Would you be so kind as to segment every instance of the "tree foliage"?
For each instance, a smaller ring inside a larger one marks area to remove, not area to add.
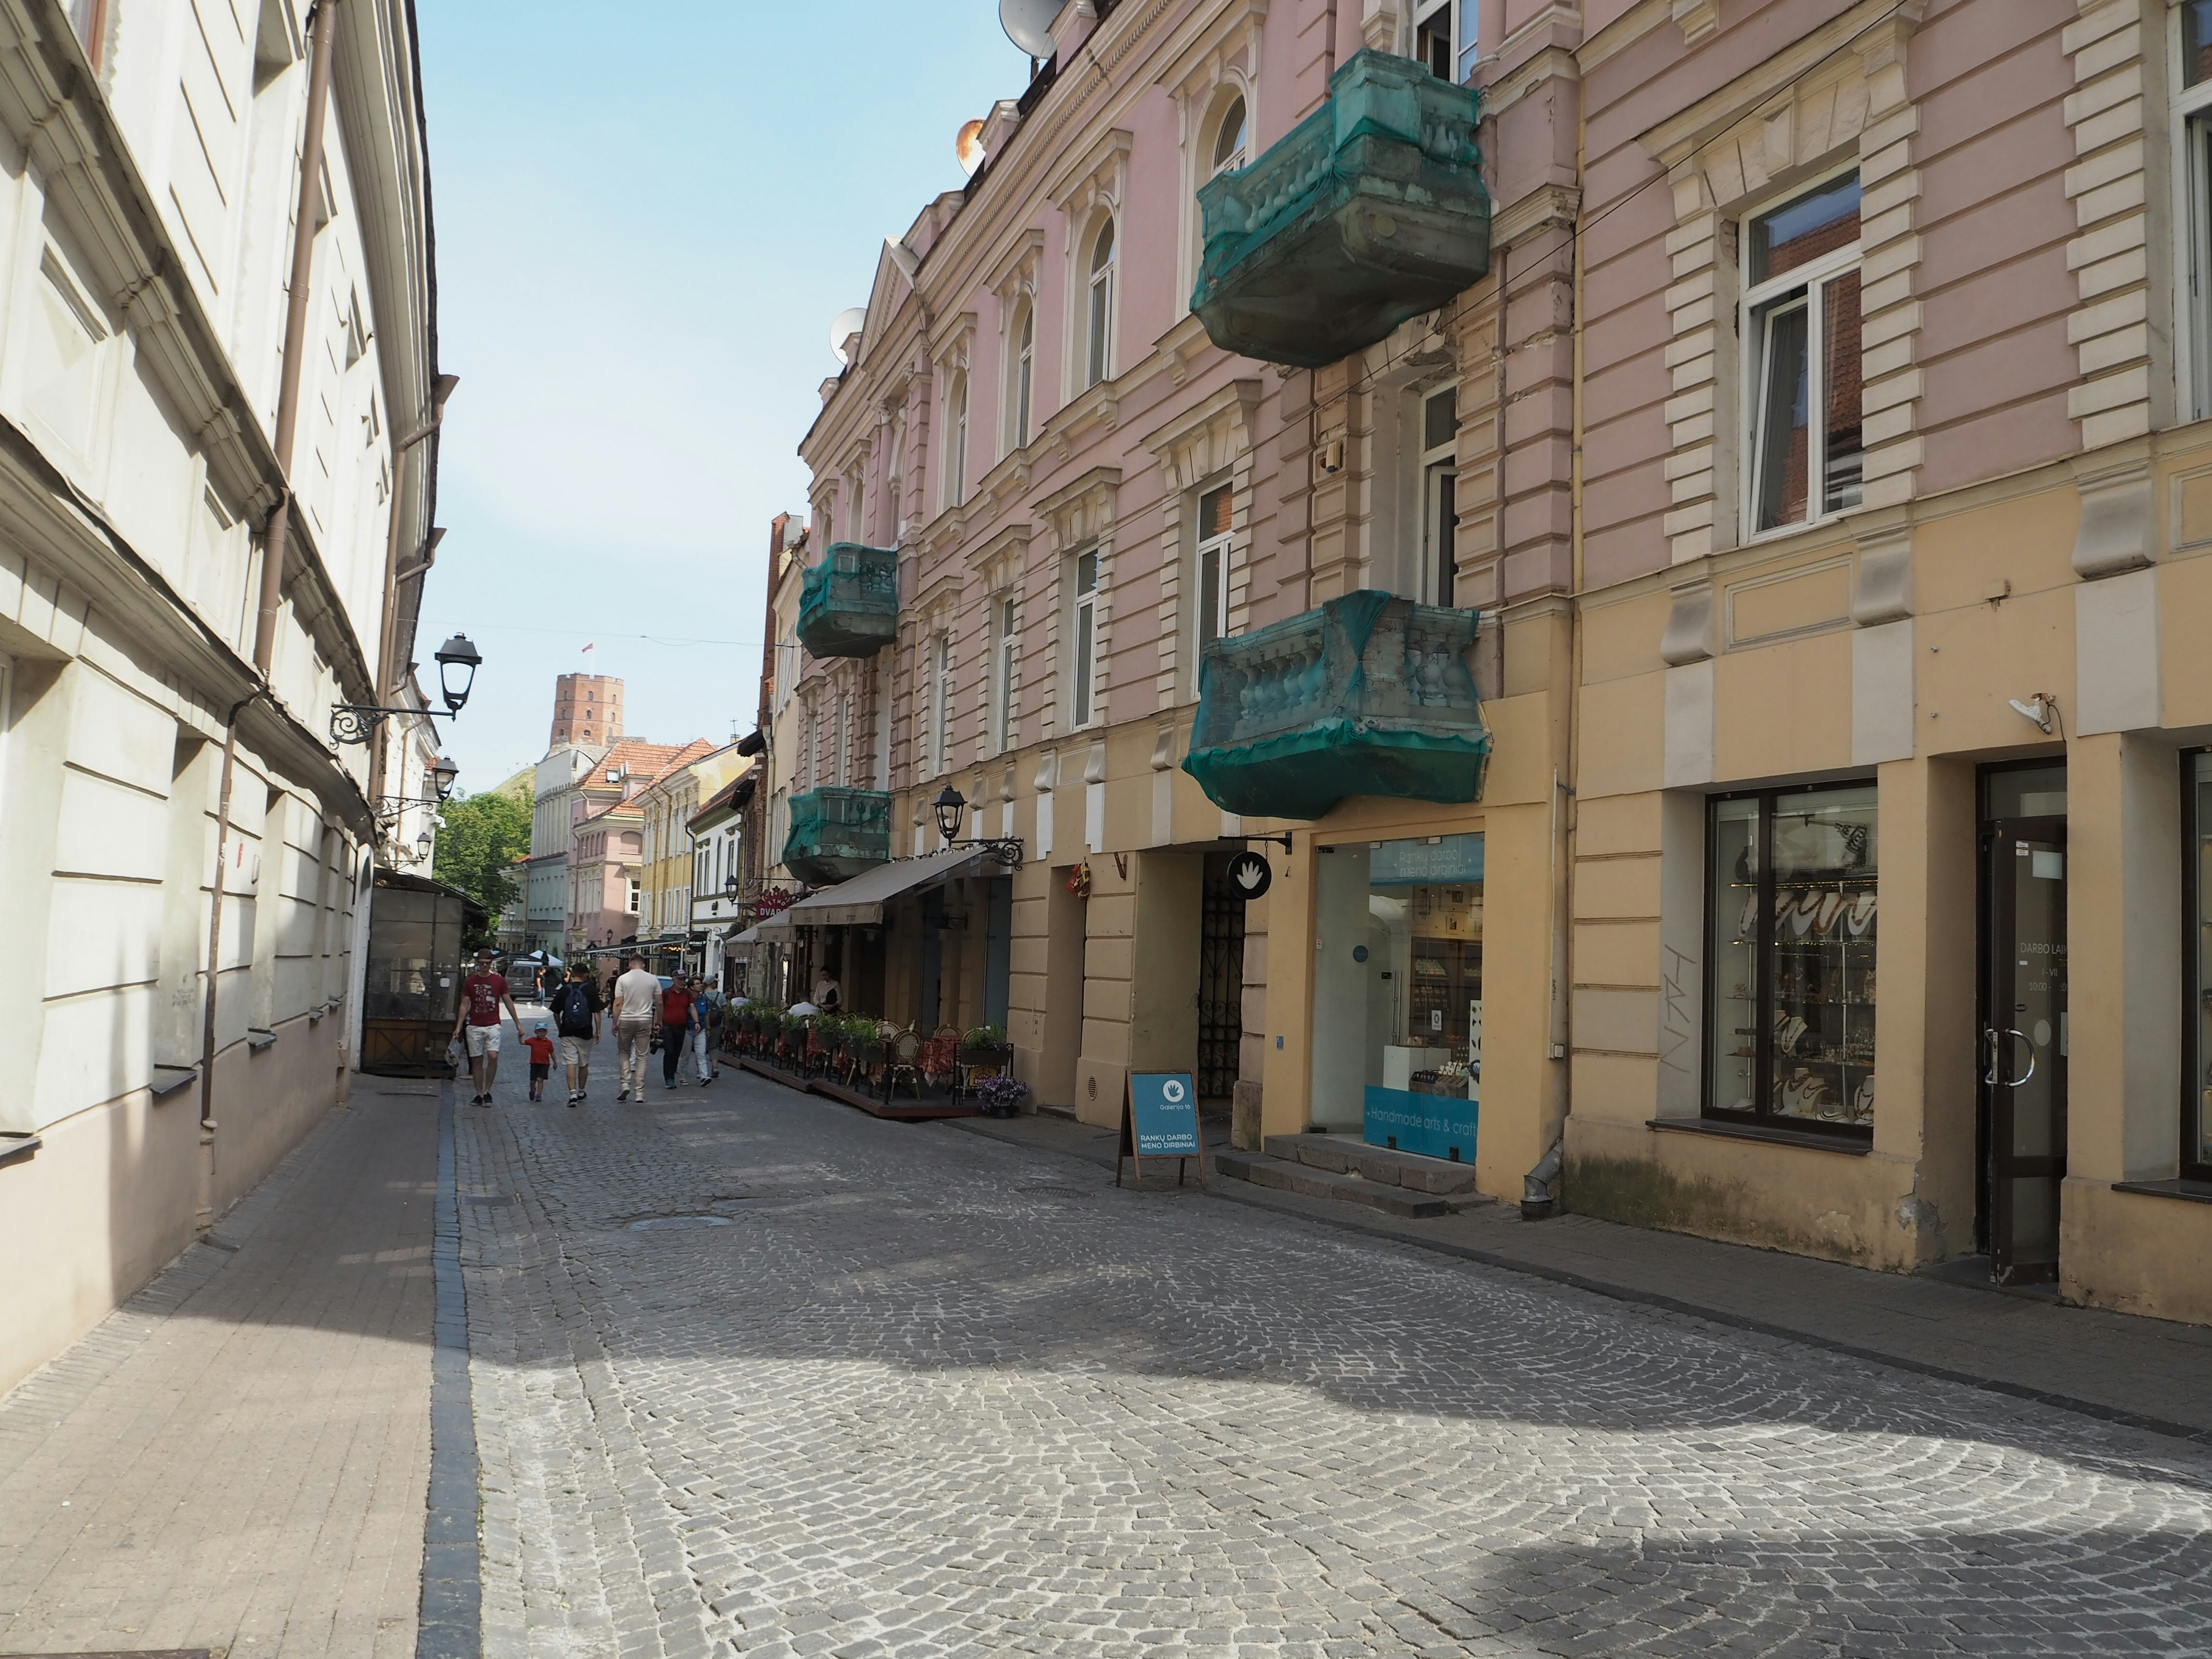
[[[495,927],[501,913],[520,901],[523,890],[512,866],[529,854],[532,827],[530,808],[507,794],[489,793],[457,796],[441,807],[433,872],[436,878],[472,896],[491,914]]]

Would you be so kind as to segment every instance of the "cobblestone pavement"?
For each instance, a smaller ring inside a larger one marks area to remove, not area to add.
[[[2201,1447],[1196,1195],[1115,1192],[1092,1167],[933,1126],[890,1124],[732,1073],[631,1107],[502,1104],[465,1115],[459,1160],[483,1501],[486,1653],[492,1655],[2201,1655],[2212,1650],[2212,1461]]]

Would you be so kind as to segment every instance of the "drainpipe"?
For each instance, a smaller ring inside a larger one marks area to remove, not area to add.
[[[1521,1204],[1522,1218],[1526,1221],[1540,1220],[1553,1215],[1556,1202],[1550,1189],[1552,1183],[1559,1178],[1563,1164],[1563,1140],[1555,1139],[1546,1155],[1524,1177],[1524,1193]]]
[[[201,1146],[211,1148],[216,1133],[215,1079],[217,1053],[220,952],[238,720],[244,708],[258,697],[270,696],[276,625],[282,602],[282,577],[289,533],[289,475],[294,451],[325,117],[338,0],[319,0],[308,22],[312,33],[306,132],[303,136],[295,239],[274,447],[282,483],[264,535],[262,578],[252,663],[261,684],[228,711],[219,792],[216,879],[212,889],[204,1002],[200,1089]],[[203,1153],[198,1226],[203,1233],[213,1225],[212,1154]]]
[[[282,601],[282,584],[292,499],[289,481],[295,450],[324,149],[324,136],[339,0],[318,0],[311,17],[310,68],[278,408],[273,439],[283,489],[267,522],[253,660],[265,681],[268,678]]]

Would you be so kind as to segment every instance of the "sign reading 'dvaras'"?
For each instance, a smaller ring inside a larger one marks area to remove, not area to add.
[[[1131,1073],[1127,1079],[1116,1169],[1116,1185],[1121,1185],[1122,1160],[1133,1162],[1138,1186],[1143,1185],[1142,1158],[1146,1156],[1176,1158],[1178,1186],[1183,1182],[1185,1160],[1196,1158],[1201,1185],[1207,1182],[1194,1081],[1188,1073]]]

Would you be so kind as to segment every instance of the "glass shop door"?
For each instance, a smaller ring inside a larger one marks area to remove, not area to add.
[[[2068,1050],[2066,818],[2045,817],[1995,820],[1983,826],[1984,914],[1982,1008],[1978,1066],[1987,1152],[1984,1210],[1992,1276],[2001,1285],[2055,1281],[2059,1261],[2059,1193],[2066,1164]]]

